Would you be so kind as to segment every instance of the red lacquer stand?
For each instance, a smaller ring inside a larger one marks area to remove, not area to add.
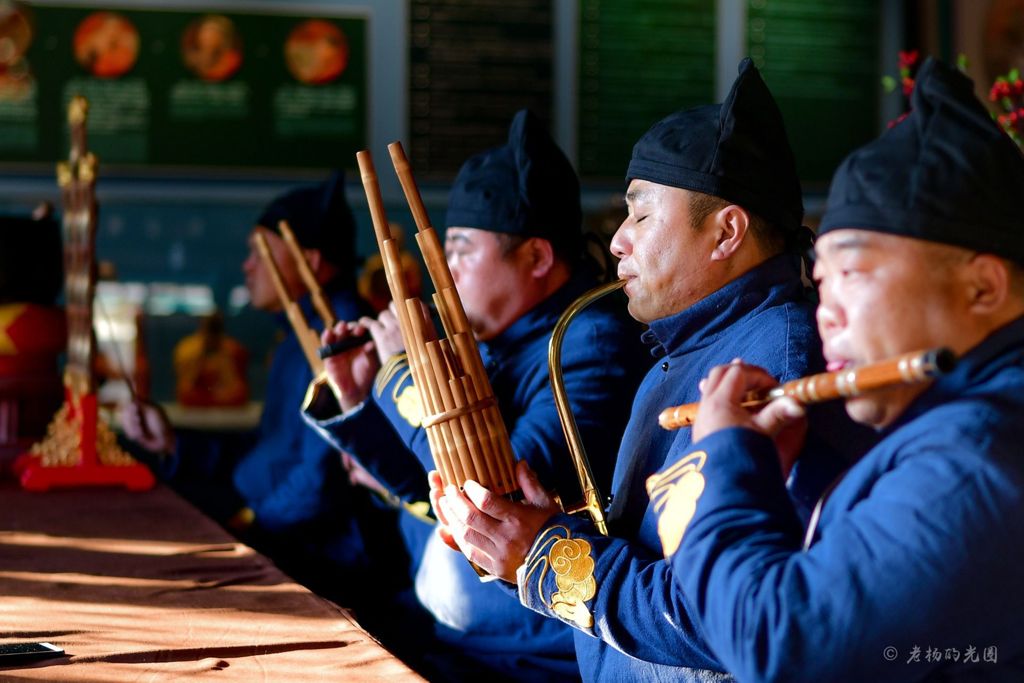
[[[64,404],[50,423],[47,436],[14,462],[14,471],[24,489],[32,491],[45,491],[51,489],[90,486],[122,486],[130,490],[143,491],[153,487],[156,481],[150,470],[122,451],[117,445],[115,436],[98,414],[96,395],[92,393],[77,397],[66,387]]]

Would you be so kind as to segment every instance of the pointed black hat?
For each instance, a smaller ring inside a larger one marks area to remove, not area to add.
[[[543,237],[558,245],[582,245],[580,194],[579,181],[571,165],[536,115],[527,110],[519,110],[511,122],[507,145],[490,149],[472,157],[463,164],[450,191],[446,223],[447,227],[466,227],[514,235]]]
[[[997,254],[1024,264],[1024,156],[975,96],[972,81],[957,70],[930,57],[918,71],[908,116],[873,142],[853,152],[842,163],[834,176],[819,234],[842,228],[856,228],[912,237]]]
[[[345,176],[343,170],[335,170],[324,183],[294,189],[274,199],[264,210],[258,219],[257,224],[279,233],[279,221],[287,220],[300,245],[308,249],[318,249],[325,260],[344,271],[349,271],[355,268],[355,221],[345,196]]]
[[[803,217],[802,195],[793,155],[778,106],[753,63],[745,58],[739,65],[739,74],[729,94],[720,105],[709,105],[675,112],[656,124],[636,143],[627,172],[627,180],[638,179],[712,195],[740,205],[787,232],[799,230]]]

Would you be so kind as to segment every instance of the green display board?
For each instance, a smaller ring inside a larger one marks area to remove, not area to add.
[[[879,49],[881,12],[879,0],[846,0],[842,2],[823,2],[819,0],[748,0],[748,52],[759,68],[782,109],[805,191],[824,188],[843,157],[877,135],[880,88]]]
[[[518,109],[529,108],[549,125],[552,119],[553,83],[553,35],[551,0],[410,0],[410,106],[411,160],[420,177],[451,178],[469,156],[505,142],[511,118]]]
[[[714,101],[715,55],[715,3],[704,0],[580,0],[580,50],[578,142],[580,175],[591,178],[622,179],[626,170],[633,144],[653,124],[673,111]]]
[[[49,162],[67,155],[66,104],[73,95],[82,94],[90,101],[89,145],[104,165],[216,167],[294,167],[317,168],[350,164],[356,151],[365,147],[367,120],[366,18],[357,16],[320,16],[247,12],[138,10],[32,5],[25,12],[34,29],[19,69],[7,69],[7,82],[0,82],[0,159],[6,162]]]

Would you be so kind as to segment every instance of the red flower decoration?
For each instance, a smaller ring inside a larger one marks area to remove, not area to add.
[[[997,122],[1003,129],[1018,145],[1024,148],[1024,80],[1018,70],[1014,69],[1007,75],[998,77],[990,89],[989,98],[1002,111],[995,117]]]
[[[899,51],[898,56],[900,68],[911,68],[916,65],[919,57],[919,54],[918,50],[912,50],[910,51]]]

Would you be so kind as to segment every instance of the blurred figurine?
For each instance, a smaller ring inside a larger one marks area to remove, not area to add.
[[[176,399],[182,406],[239,406],[248,402],[249,390],[246,374],[248,351],[235,339],[225,334],[223,315],[218,311],[202,319],[198,331],[183,338],[174,348],[173,360],[176,377]]]
[[[391,297],[385,275],[382,258],[379,252],[375,252],[366,258],[357,283],[360,296],[369,303],[375,313],[379,313],[388,307]],[[422,293],[422,277],[420,265],[415,256],[404,247],[404,232],[401,224],[389,223],[391,234],[398,244],[402,270],[405,278],[406,289],[410,297],[420,297]]]

